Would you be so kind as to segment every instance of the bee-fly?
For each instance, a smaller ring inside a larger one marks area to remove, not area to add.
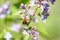
[[[25,24],[27,24],[27,19],[25,18],[24,17],[22,23]]]

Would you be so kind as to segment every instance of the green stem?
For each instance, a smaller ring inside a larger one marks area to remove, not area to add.
[[[33,14],[32,19],[30,15],[30,20],[27,25],[28,27],[34,17],[35,14],[38,9],[38,6],[34,12],[34,16]]]
[[[6,27],[7,25],[7,15],[6,13],[5,22]]]

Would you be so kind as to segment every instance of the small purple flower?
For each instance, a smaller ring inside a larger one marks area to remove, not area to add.
[[[48,7],[44,7],[44,11],[48,11]]]
[[[50,5],[49,4],[45,4],[44,6],[49,7]]]
[[[44,20],[47,19],[43,16],[41,17],[43,21]]]
[[[32,38],[33,40],[37,40],[37,37],[39,34],[40,33],[35,31],[37,30],[36,25],[33,29],[32,31],[31,29]]]
[[[40,33],[36,32],[37,31],[37,27],[36,26],[34,27],[33,28],[31,32],[32,32],[32,35],[36,36]]]
[[[53,4],[55,4],[53,3],[57,0],[48,0]]]
[[[46,23],[46,19],[43,15],[41,18],[44,23]]]
[[[44,14],[42,17],[42,21],[46,23],[46,20],[49,15],[50,14]]]
[[[31,35],[32,36],[32,40],[37,40],[37,36],[39,35],[39,32],[35,31],[37,30],[37,27],[35,25],[32,30],[28,30],[26,26],[26,28],[24,28],[23,34],[27,35],[27,36]]]
[[[49,1],[55,2],[57,0],[51,0]]]
[[[49,14],[45,14],[44,16],[49,16]]]
[[[39,35],[39,32],[36,32],[37,28],[35,25],[35,28],[34,26],[32,30],[27,30],[27,26],[26,28],[24,28],[23,34],[27,35],[28,36],[32,35],[30,36],[32,36],[32,40],[37,40],[37,36]]]
[[[43,15],[47,13],[48,13],[49,8],[48,7],[44,7],[42,13]]]
[[[25,5],[22,3],[20,6],[21,9],[25,9]]]
[[[42,20],[47,19],[47,16],[48,18],[49,14],[44,14],[44,15],[42,19]]]
[[[37,29],[37,27],[35,25],[33,29],[35,32]]]
[[[50,14],[45,14],[44,17],[46,20],[47,18],[49,15]]]

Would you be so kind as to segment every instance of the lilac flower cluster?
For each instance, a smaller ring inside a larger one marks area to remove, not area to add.
[[[32,40],[37,40],[37,36],[39,35],[39,32],[37,32],[37,27],[35,25],[33,28],[29,30],[25,28],[24,29],[23,34],[27,35],[28,36],[32,35]]]
[[[26,7],[25,4],[22,3],[20,6],[21,9],[22,9],[22,11],[19,11],[19,13],[20,14],[23,21],[22,22],[23,22],[23,24],[26,24],[28,27],[29,25],[32,20],[33,22],[38,22],[37,16],[39,15],[44,23],[45,22],[46,23],[46,20],[48,17],[50,13],[50,10],[49,7],[50,7],[50,5],[49,2],[51,2],[52,4],[54,4],[55,0],[30,0],[30,4],[27,6],[27,9]],[[39,35],[39,32],[36,31],[38,29],[35,27],[32,30],[30,30],[28,28],[26,29],[25,27],[23,32],[23,34],[26,34],[27,36],[32,35],[32,40],[37,40],[37,35]],[[37,8],[34,10],[31,9],[32,6],[36,6],[37,5]],[[35,12],[40,8],[41,9],[41,12],[38,13]],[[39,14],[37,15],[37,14]]]
[[[43,16],[42,15],[42,19],[45,23],[45,21],[49,15],[50,12],[49,7],[50,6],[47,1],[42,1],[41,3],[43,7],[42,12],[41,12]]]
[[[21,10],[19,11],[19,14],[20,14],[22,21],[22,26],[20,24],[16,24],[14,23],[14,24],[12,24],[11,29],[13,31],[18,33],[20,31],[21,27],[23,29],[23,34],[27,35],[28,36],[32,35],[32,40],[38,40],[37,36],[39,35],[39,32],[37,32],[37,27],[35,26],[34,27],[29,27],[30,22],[31,23],[32,20],[33,22],[38,22],[38,18],[37,17],[39,15],[44,23],[45,22],[46,23],[46,20],[48,17],[49,16],[50,10],[49,10],[50,5],[49,4],[50,1],[52,4],[54,4],[55,0],[30,0],[30,4],[26,7],[26,5],[22,3],[20,5]],[[9,2],[7,2],[0,7],[0,18],[4,18],[6,16],[6,14],[9,14],[10,13],[10,9],[9,9],[10,8],[10,3]],[[12,38],[12,35],[8,31],[5,36],[3,37],[6,38],[6,40],[10,40],[10,38]],[[31,9],[32,6],[36,6],[37,5],[37,8],[35,10]],[[41,9],[41,12],[38,13],[35,12],[40,8]],[[23,25],[26,25],[28,27],[24,28],[24,27],[22,27]],[[8,35],[9,37],[7,37]],[[39,14],[37,15],[37,14]]]
[[[39,35],[39,32],[35,31],[38,29],[35,27],[31,30],[32,34],[31,32],[32,36],[32,38],[33,40],[37,40],[37,36]]]
[[[25,12],[20,12],[20,14],[27,14],[21,17],[28,19],[27,18],[27,16],[30,21],[30,17],[33,16],[32,20],[33,19],[35,22],[39,22],[38,21],[36,17],[33,17],[37,14],[34,13],[38,10],[34,10],[36,11],[30,9],[31,7],[36,5],[37,3],[38,7],[37,5],[37,9],[40,8],[41,8],[41,13],[39,13],[39,15],[42,19],[42,21],[46,23],[46,19],[48,18],[50,12],[49,7],[50,7],[49,2],[55,3],[54,2],[56,1],[54,0],[48,0],[50,1],[46,0],[40,0],[34,1],[36,0],[30,0],[31,3],[27,6],[29,7],[27,9],[23,3],[20,5],[21,10],[22,9],[24,9]]]

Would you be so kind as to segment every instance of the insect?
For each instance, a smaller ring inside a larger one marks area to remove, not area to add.
[[[22,23],[25,24],[27,24],[27,19],[25,18],[24,17]]]

